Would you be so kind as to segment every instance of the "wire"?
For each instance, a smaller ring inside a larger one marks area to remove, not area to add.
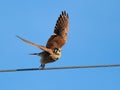
[[[66,66],[60,67],[46,68],[43,69],[39,68],[30,68],[18,69],[4,70],[0,70],[0,72],[14,72],[25,71],[29,71],[42,70],[54,70],[67,69],[75,69],[82,68],[80,69],[85,68],[98,68],[111,67],[120,67],[120,64],[106,64],[104,65],[96,65],[82,66]]]

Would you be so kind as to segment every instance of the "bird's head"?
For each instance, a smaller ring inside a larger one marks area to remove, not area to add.
[[[61,50],[63,49],[59,48],[54,48],[53,53],[57,55],[61,55]]]
[[[53,50],[53,54],[50,55],[53,60],[58,60],[61,56],[61,48],[54,48]]]

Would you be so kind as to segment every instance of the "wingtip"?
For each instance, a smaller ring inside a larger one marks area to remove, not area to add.
[[[16,36],[16,37],[24,41],[25,41],[23,38],[17,35]]]
[[[20,38],[20,36],[16,35],[17,38]]]
[[[63,10],[62,13],[66,13],[66,10]]]
[[[67,12],[65,11],[67,10],[63,10],[62,13],[62,15],[68,16],[66,17],[69,18],[69,16]]]

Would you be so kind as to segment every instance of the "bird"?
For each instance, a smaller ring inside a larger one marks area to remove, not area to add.
[[[23,38],[19,36],[16,37],[18,38],[24,42],[33,46],[37,47],[43,51],[39,53],[32,53],[29,55],[36,55],[41,57],[40,64],[41,62],[40,68],[43,69],[44,69],[46,64],[54,62],[58,60],[61,56],[62,52],[62,48],[66,43],[68,38],[69,24],[69,17],[67,12],[66,11],[62,11],[57,20],[54,28],[54,32],[53,35],[51,35],[46,44],[46,46],[44,46],[34,43]]]

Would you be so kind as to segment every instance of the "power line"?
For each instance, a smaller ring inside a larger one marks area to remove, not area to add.
[[[29,68],[17,69],[13,69],[9,70],[11,69],[7,70],[0,70],[0,72],[13,72],[26,71],[30,71],[43,70],[54,70],[67,69],[75,69],[82,68],[80,69],[85,68],[99,68],[112,67],[120,67],[120,64],[106,64],[102,65],[96,65],[82,66],[64,66],[60,67],[46,68],[42,69],[38,68]]]

